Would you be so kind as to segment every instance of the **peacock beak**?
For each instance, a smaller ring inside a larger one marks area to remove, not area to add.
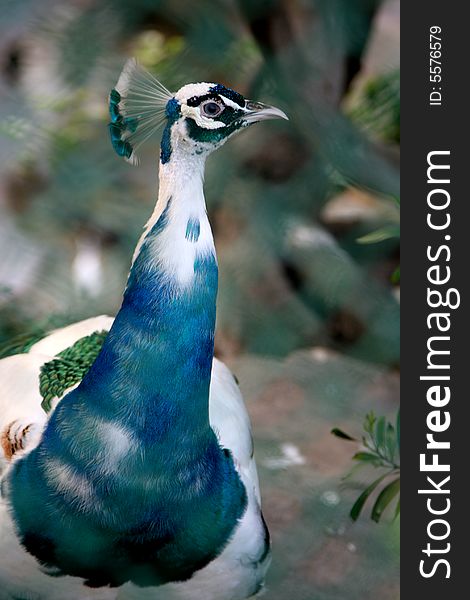
[[[286,114],[279,108],[259,102],[250,101],[248,100],[245,105],[246,112],[243,118],[244,122],[253,123],[270,119],[275,119],[279,118],[289,120]]]

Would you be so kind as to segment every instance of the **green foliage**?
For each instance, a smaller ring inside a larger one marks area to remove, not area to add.
[[[400,74],[398,70],[393,70],[390,72],[371,79],[367,82],[361,94],[360,99],[356,106],[351,111],[351,117],[362,127],[373,132],[376,135],[387,141],[395,142],[399,142],[400,138]]]
[[[375,498],[371,512],[371,517],[375,522],[379,522],[385,509],[390,505],[399,494],[400,490],[400,466],[399,462],[400,446],[400,412],[398,411],[394,426],[382,416],[378,418],[371,412],[367,414],[363,425],[365,434],[362,439],[363,450],[356,452],[352,458],[357,463],[356,467],[370,467],[381,472],[380,476],[374,479],[363,491],[355,502],[350,512],[351,517],[355,522],[359,517],[369,497],[379,490]],[[330,433],[340,438],[350,441],[358,441],[348,434],[335,427]],[[395,509],[395,518],[399,515],[400,509],[399,497]],[[356,468],[350,473],[357,472]]]
[[[400,266],[398,266],[392,274],[391,278],[391,282],[394,284],[398,284],[400,283],[400,279],[401,273]]]
[[[394,222],[386,225],[372,232],[362,236],[357,239],[358,244],[372,244],[393,239],[400,239],[400,231],[399,220],[400,216],[399,211],[393,214]],[[398,285],[400,282],[400,266],[397,266],[390,278],[391,283]],[[398,209],[400,208],[400,198],[396,197],[394,199]]]
[[[357,241],[362,244],[370,244],[379,242],[394,238],[399,238],[400,234],[400,229],[398,225],[388,225],[390,226],[385,226],[375,231],[360,237]]]

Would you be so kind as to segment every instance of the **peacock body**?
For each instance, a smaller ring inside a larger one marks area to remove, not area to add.
[[[163,120],[157,205],[136,248],[121,307],[115,319],[99,316],[53,332],[23,350],[0,361],[1,502],[0,507],[0,599],[75,599],[242,600],[259,592],[269,563],[269,535],[261,512],[259,488],[248,417],[238,386],[227,367],[213,357],[218,268],[203,192],[204,167],[207,156],[236,132],[257,121],[286,115],[277,109],[245,100],[240,94],[217,84],[201,83],[186,85],[173,95],[130,60],[110,96],[110,138],[118,154],[135,163],[139,146]]]

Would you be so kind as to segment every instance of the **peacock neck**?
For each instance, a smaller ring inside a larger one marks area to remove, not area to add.
[[[102,585],[118,585],[129,580],[145,586],[189,579],[194,572],[215,558],[222,550],[246,508],[247,494],[234,466],[230,452],[222,450],[209,422],[209,388],[213,355],[217,277],[217,266],[211,232],[205,211],[202,184],[203,163],[171,163],[160,168],[160,192],[156,209],[136,250],[122,304],[101,351],[79,386],[64,397],[51,415],[39,446],[16,464],[10,476],[11,501],[15,522],[24,546],[45,565],[53,566],[57,574],[77,575]],[[37,506],[54,508],[37,512]]]
[[[99,393],[100,407],[106,410],[106,402],[119,403],[119,407],[110,406],[109,411],[124,418],[126,427],[142,429],[140,433],[152,443],[171,433],[191,432],[191,437],[207,433],[209,429],[208,399],[214,344],[215,314],[218,272],[213,239],[206,212],[203,190],[204,157],[174,153],[170,162],[160,164],[158,200],[154,211],[136,248],[121,308],[111,329],[101,353],[82,384],[82,388],[91,385],[107,386],[106,393]]]

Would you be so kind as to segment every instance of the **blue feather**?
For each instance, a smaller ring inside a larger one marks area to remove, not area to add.
[[[192,242],[197,242],[199,238],[200,232],[200,223],[198,219],[192,218],[188,220],[185,235],[186,239]]]

